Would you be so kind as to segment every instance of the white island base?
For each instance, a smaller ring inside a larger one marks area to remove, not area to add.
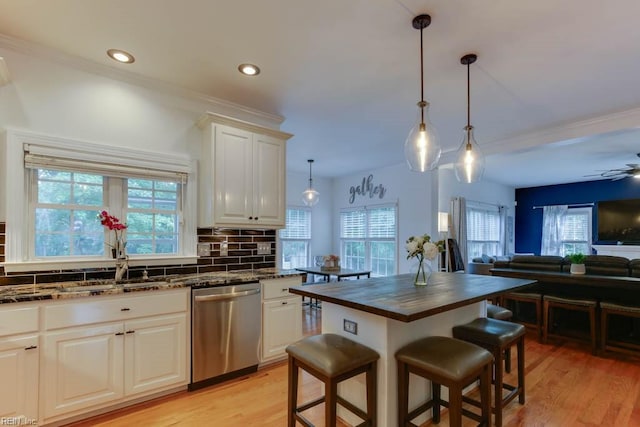
[[[374,349],[381,355],[378,364],[378,426],[383,427],[392,427],[397,425],[397,368],[394,353],[403,346],[417,339],[429,336],[451,336],[453,326],[469,322],[477,318],[486,316],[486,301],[479,302],[410,322],[404,322],[323,301],[322,306],[322,332],[339,334]],[[338,390],[339,394],[362,409],[366,409],[365,375],[361,374],[340,384]],[[411,375],[410,381],[411,385],[409,405],[410,411],[431,395],[430,382],[416,376]],[[359,418],[338,405],[338,416],[351,425],[356,425],[362,422]],[[357,335],[345,332],[343,328],[345,319],[357,323]],[[424,415],[416,420],[421,423],[425,422],[430,416]],[[448,390],[443,387],[443,398],[448,399]]]

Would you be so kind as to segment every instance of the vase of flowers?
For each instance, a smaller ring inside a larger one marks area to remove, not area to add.
[[[113,245],[109,244],[112,250],[112,257],[116,259],[116,265],[115,280],[117,281],[122,279],[128,267],[126,251],[126,234],[127,225],[123,223],[116,217],[108,214],[108,213],[105,209],[99,213],[98,218],[103,226],[114,232],[115,239]]]
[[[417,270],[414,279],[414,284],[417,286],[427,286],[432,270],[430,263],[425,263],[425,260],[434,260],[443,249],[441,242],[431,243],[431,237],[427,234],[419,236],[412,236],[406,241],[407,259],[414,258],[418,260]]]

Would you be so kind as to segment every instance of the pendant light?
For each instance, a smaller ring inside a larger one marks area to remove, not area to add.
[[[319,192],[313,189],[312,182],[312,163],[314,162],[313,158],[308,160],[309,166],[309,185],[307,189],[302,193],[302,197],[303,201],[306,206],[313,206],[317,204],[319,200]]]
[[[467,66],[467,124],[464,129],[464,134],[463,141],[456,155],[456,161],[454,168],[456,177],[460,182],[471,183],[480,181],[484,172],[485,162],[484,156],[481,151],[473,135],[473,127],[470,122],[470,64],[474,63],[477,59],[477,55],[473,54],[468,54],[463,56],[460,60],[462,64]]]
[[[404,148],[405,158],[411,171],[423,172],[434,169],[436,166],[441,154],[441,149],[436,131],[428,118],[428,111],[429,103],[424,100],[423,37],[423,29],[427,27],[431,21],[431,16],[424,14],[415,17],[412,22],[413,28],[420,30],[420,67],[421,99],[418,103],[419,111],[418,119],[416,124],[411,130],[405,142]]]

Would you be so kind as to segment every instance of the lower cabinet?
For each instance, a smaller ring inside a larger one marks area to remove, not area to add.
[[[105,300],[100,306],[103,312],[90,311],[87,318],[94,322],[98,319],[113,320],[124,317],[128,319],[118,321],[100,322],[84,326],[74,326],[83,322],[79,317],[84,309],[95,309],[96,301],[69,304],[62,306],[45,308],[45,323],[59,329],[45,331],[42,336],[41,387],[41,407],[45,423],[58,420],[124,401],[187,384],[188,380],[188,339],[187,292],[177,294],[151,295],[145,297],[123,297]],[[158,310],[175,312],[162,314]],[[76,314],[73,326],[70,320]]]
[[[302,284],[299,276],[261,281],[263,287],[262,291],[263,303],[262,360],[267,362],[285,357],[285,350],[288,345],[302,338],[302,310],[301,297],[288,293],[288,287]]]
[[[0,390],[0,420],[7,421],[6,424],[21,425],[33,424],[38,418],[38,366],[39,352],[37,335],[20,336],[0,338],[0,376],[2,383]]]

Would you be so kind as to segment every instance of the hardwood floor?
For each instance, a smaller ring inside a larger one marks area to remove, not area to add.
[[[538,343],[533,335],[528,335],[526,342],[526,405],[519,405],[516,401],[509,404],[504,411],[504,426],[640,426],[640,358],[609,353],[606,357],[591,356],[588,344],[560,341],[545,345]],[[279,363],[242,378],[194,392],[183,392],[74,424],[75,427],[83,426],[128,427],[133,425],[156,426],[184,426],[209,425],[217,427],[260,426],[286,426],[287,371],[286,363]],[[321,385],[309,375],[303,373],[300,399],[307,400],[322,395]],[[320,310],[305,308],[302,315],[306,333],[320,332]],[[308,418],[319,426],[323,425],[322,404],[308,412]],[[440,426],[448,426],[448,417],[444,412]],[[476,426],[475,422],[465,419],[463,426]],[[514,381],[511,373],[506,379]]]

